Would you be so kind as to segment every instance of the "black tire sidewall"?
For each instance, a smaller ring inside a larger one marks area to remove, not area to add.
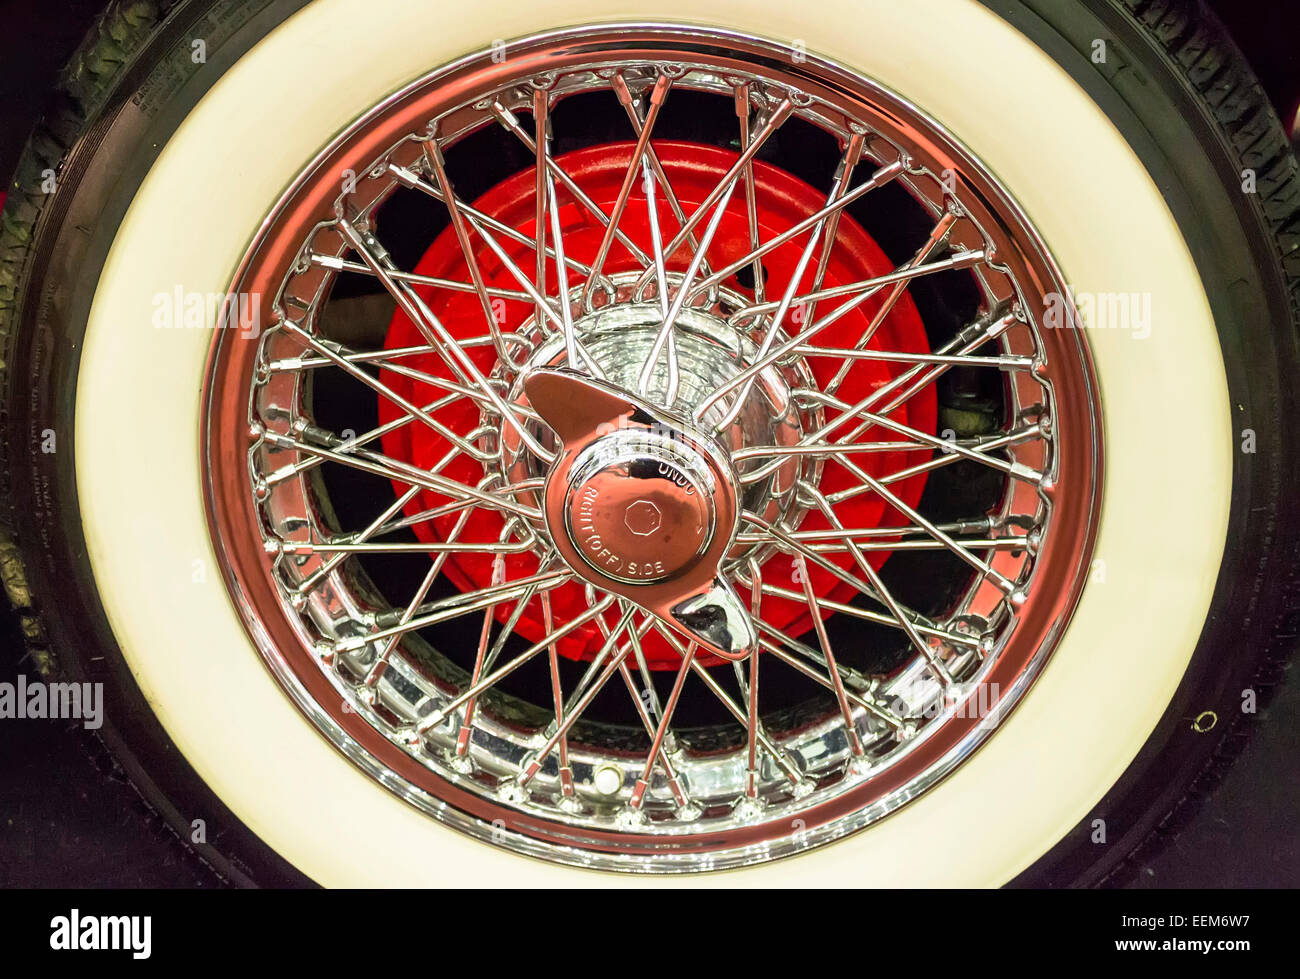
[[[1235,446],[1227,543],[1209,613],[1185,676],[1148,741],[1117,783],[1057,846],[1012,882],[1018,886],[1054,887],[1122,883],[1136,851],[1153,852],[1153,834],[1183,803],[1195,784],[1214,775],[1215,760],[1228,762],[1258,715],[1243,712],[1247,690],[1258,694],[1272,664],[1291,655],[1295,630],[1289,624],[1300,590],[1297,544],[1300,534],[1300,511],[1288,505],[1287,496],[1297,477],[1296,387],[1298,357],[1294,289],[1278,259],[1278,242],[1256,199],[1242,191],[1241,162],[1202,101],[1138,22],[1109,0],[1076,0],[1070,4],[1033,0],[981,0],[1053,57],[1106,113],[1154,178],[1182,232],[1204,284],[1217,327],[1227,375]],[[1107,62],[1099,66],[1089,57],[1098,38],[1107,43]],[[1241,452],[1242,433],[1249,429],[1257,436],[1254,453]],[[1104,843],[1098,841],[1096,820],[1104,820]]]
[[[192,0],[176,7],[123,72],[103,104],[66,155],[59,172],[59,190],[39,220],[9,361],[7,430],[14,531],[26,564],[26,573],[57,672],[70,680],[103,684],[105,721],[98,734],[147,804],[225,881],[242,886],[303,886],[311,882],[251,832],[205,784],[160,725],[126,663],[101,605],[83,534],[75,474],[74,410],[82,341],[100,275],[121,222],[159,152],[210,87],[249,49],[308,0]],[[122,458],[138,462],[143,448],[124,432]],[[55,431],[57,452],[41,452],[42,432]],[[203,39],[206,61],[194,63],[193,40]]]

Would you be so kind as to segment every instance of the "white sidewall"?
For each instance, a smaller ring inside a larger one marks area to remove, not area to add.
[[[1008,722],[958,772],[890,818],[846,840],[793,859],[737,872],[765,885],[996,885],[1015,875],[1059,840],[1117,778],[1149,735],[1186,669],[1210,602],[1226,532],[1232,462],[1227,387],[1211,311],[1187,248],[1154,183],[1114,127],[1068,76],[1028,40],[972,0],[824,0],[814,8],[759,0],[659,0],[655,18],[746,30],[791,43],[873,77],[928,111],[985,161],[1023,205],[1077,291],[1150,293],[1153,331],[1142,341],[1119,329],[1089,334],[1105,405],[1106,489],[1096,556],[1102,562],[1050,664]],[[224,294],[249,237],[290,181],[332,136],[384,96],[432,69],[493,42],[569,25],[639,18],[644,6],[619,0],[538,0],[449,6],[424,0],[316,0],[263,40],[215,85],[164,149],[122,223],[98,287],[85,338],[75,420],[78,485],[90,557],[108,618],[146,698],[194,768],[243,821],[302,871],[326,885],[611,884],[624,880],[521,858],[451,831],[364,777],[303,719],[264,669],[224,588],[206,528],[198,451],[199,395],[210,331],[152,329],[153,296],[183,289]],[[735,884],[730,874],[691,878],[695,885]]]

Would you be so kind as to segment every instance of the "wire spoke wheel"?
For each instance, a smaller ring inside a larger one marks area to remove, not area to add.
[[[1045,663],[1081,590],[1095,536],[1102,458],[1096,384],[1084,335],[1025,315],[1068,293],[1045,247],[1000,183],[921,111],[863,77],[766,42],[692,29],[619,27],[536,37],[422,78],[344,131],[284,195],[245,255],[230,294],[256,297],[268,326],[257,338],[219,330],[205,384],[204,461],[210,525],[242,615],[276,676],[319,729],[373,778],[448,824],[520,852],[592,867],[666,872],[742,866],[798,852],[876,821],[944,777],[999,725]]]

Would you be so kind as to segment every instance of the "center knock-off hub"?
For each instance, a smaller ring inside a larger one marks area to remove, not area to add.
[[[705,554],[716,531],[715,480],[705,460],[696,451],[673,438],[670,433],[623,428],[601,436],[579,453],[569,472],[564,503],[565,532],[585,562],[599,574],[628,584],[646,584],[670,580],[687,570]]]
[[[548,474],[544,496],[545,519],[555,548],[577,575],[597,587],[632,600],[713,655],[734,659],[746,657],[758,643],[749,613],[719,573],[719,565],[733,543],[738,521],[735,474],[719,449],[679,427],[621,389],[579,374],[550,369],[533,371],[524,382],[529,403],[560,437],[564,449]]]

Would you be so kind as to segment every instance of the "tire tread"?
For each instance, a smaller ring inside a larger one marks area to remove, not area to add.
[[[1300,167],[1290,139],[1264,90],[1232,37],[1201,0],[1110,0],[1130,16],[1162,51],[1209,111],[1235,157],[1239,170],[1253,169],[1257,175],[1254,202],[1275,243],[1277,260],[1284,274],[1291,304],[1290,330],[1300,325]],[[1237,761],[1258,724],[1259,713],[1251,715],[1238,712],[1205,765],[1176,804],[1103,880],[1102,886],[1121,886],[1135,878],[1144,866],[1187,827],[1199,807]],[[1300,637],[1300,555],[1293,556],[1283,590],[1282,612],[1251,682],[1260,712],[1285,680]]]
[[[44,111],[21,153],[0,213],[0,580],[17,619],[26,648],[25,658],[44,679],[56,679],[66,675],[43,625],[40,598],[32,593],[14,515],[23,502],[16,498],[10,479],[11,466],[21,458],[22,447],[10,444],[9,410],[21,298],[35,251],[34,246],[42,217],[52,209],[65,158],[102,108],[127,67],[181,0],[112,0],[99,15],[65,67],[61,70]],[[217,870],[181,840],[173,827],[150,803],[118,763],[107,743],[96,732],[77,728],[79,740],[89,760],[102,777],[128,785],[147,833],[178,847],[198,879],[210,878]],[[46,194],[41,188],[47,171],[54,172],[56,191]]]

